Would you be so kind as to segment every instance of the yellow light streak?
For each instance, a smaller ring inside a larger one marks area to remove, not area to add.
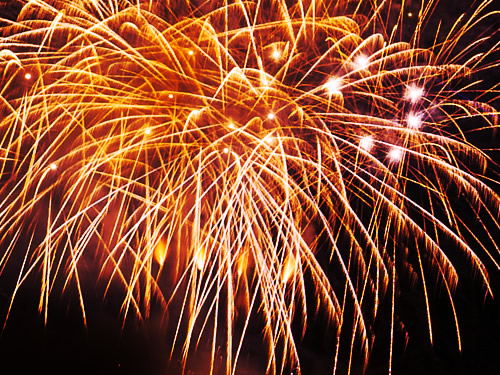
[[[432,292],[441,284],[450,306],[450,321],[456,326],[458,350],[462,347],[454,295],[460,271],[451,260],[464,257],[488,294],[492,294],[489,272],[496,272],[500,263],[499,218],[500,197],[494,190],[497,168],[489,150],[474,144],[477,133],[491,137],[498,129],[498,110],[494,108],[495,84],[476,78],[499,65],[486,37],[462,48],[465,39],[496,15],[488,12],[488,2],[481,2],[447,34],[438,34],[436,44],[424,49],[419,42],[434,8],[423,8],[417,17],[401,8],[395,19],[379,2],[362,1],[350,11],[346,1],[268,2],[181,2],[166,13],[159,1],[26,1],[17,21],[3,27],[0,48],[0,249],[0,277],[12,278],[9,307],[32,279],[39,277],[39,312],[50,321],[51,298],[64,298],[69,290],[76,292],[84,322],[88,317],[86,306],[87,287],[104,297],[118,294],[124,325],[132,314],[141,322],[151,317],[157,305],[166,318],[165,338],[186,371],[197,359],[195,350],[210,352],[205,374],[237,374],[244,355],[254,349],[267,360],[268,374],[285,373],[295,367],[301,372],[301,346],[309,324],[337,332],[338,338],[329,350],[335,371],[355,372],[350,365],[358,359],[366,367],[381,319],[390,322],[387,370],[392,371],[393,348],[398,338],[398,294],[415,292],[399,281],[407,272],[422,295],[430,341],[439,341],[433,326]],[[258,334],[265,346],[249,349],[247,336]],[[414,28],[411,40],[403,40],[400,32],[407,24]],[[453,203],[459,199],[467,206],[467,215]],[[461,125],[474,128],[473,137]]]

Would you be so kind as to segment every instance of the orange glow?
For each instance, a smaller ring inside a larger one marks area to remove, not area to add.
[[[238,259],[237,264],[237,273],[240,278],[246,271],[248,266],[248,253],[245,252],[245,253],[241,255]]]
[[[203,270],[205,266],[206,250],[202,247],[200,247],[195,253],[194,257],[194,261],[196,268],[200,271],[202,271]]]
[[[154,250],[154,258],[158,264],[162,267],[164,264],[167,254],[167,245],[166,241],[162,238],[158,242]]]
[[[296,258],[293,254],[289,254],[285,262],[284,263],[282,274],[282,282],[287,283],[295,274],[297,266],[296,262],[297,262]]]

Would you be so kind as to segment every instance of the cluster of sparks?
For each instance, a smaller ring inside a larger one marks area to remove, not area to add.
[[[392,30],[376,33],[391,17],[383,17],[384,1],[373,9],[357,2],[299,1],[292,5],[278,1],[244,1],[182,5],[183,16],[154,2],[100,1],[28,1],[16,21],[3,26],[0,42],[1,91],[0,144],[0,271],[3,278],[13,274],[11,305],[27,279],[40,279],[39,311],[50,320],[50,298],[76,289],[84,323],[86,319],[86,288],[97,285],[104,299],[110,292],[122,295],[121,318],[147,319],[154,305],[162,308],[169,328],[172,351],[180,350],[185,364],[199,345],[208,345],[211,354],[210,372],[235,373],[250,330],[258,320],[270,373],[282,373],[301,366],[298,346],[310,320],[321,309],[338,339],[331,351],[334,374],[343,347],[349,359],[359,347],[366,366],[374,340],[373,329],[380,318],[392,321],[388,364],[390,372],[400,278],[404,273],[423,292],[430,342],[433,330],[428,294],[429,284],[441,284],[452,309],[460,349],[460,329],[452,295],[459,278],[449,254],[464,256],[480,277],[487,293],[491,293],[486,262],[498,270],[499,197],[482,176],[494,162],[459,130],[463,121],[476,121],[484,131],[497,128],[497,112],[475,92],[474,72],[489,64],[492,49],[473,54],[463,63],[449,57],[459,41],[484,15],[488,2],[482,3],[472,18],[455,26],[444,42],[430,49],[418,48],[418,29],[436,4],[424,4],[418,15],[401,11]],[[489,223],[487,227],[473,230],[452,203],[459,196],[469,202],[476,221]],[[396,39],[404,17],[419,18],[412,42]],[[390,315],[379,317],[379,305],[389,299]],[[224,364],[216,363],[216,351],[223,347]]]

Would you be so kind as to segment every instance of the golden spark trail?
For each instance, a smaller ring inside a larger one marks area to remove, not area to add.
[[[434,285],[443,286],[457,333],[457,349],[462,350],[458,309],[453,296],[462,272],[456,260],[465,260],[489,296],[494,294],[489,275],[499,272],[500,207],[498,166],[493,156],[499,148],[477,143],[476,132],[494,141],[498,126],[498,83],[483,82],[484,72],[500,66],[488,37],[498,37],[498,30],[483,32],[479,41],[467,45],[467,37],[495,16],[486,0],[456,22],[448,33],[440,32],[432,46],[421,39],[437,1],[424,2],[418,12],[392,8],[388,2],[310,0],[294,2],[270,0],[225,2],[177,1],[39,1],[26,2],[16,21],[3,20],[0,39],[0,282],[9,287],[9,316],[26,282],[40,283],[39,311],[50,322],[52,299],[76,294],[84,325],[88,324],[87,290],[97,290],[105,305],[108,296],[118,296],[123,325],[134,319],[140,324],[159,311],[165,321],[170,360],[180,357],[184,373],[195,363],[197,353],[210,353],[203,373],[236,375],[256,333],[265,345],[254,349],[265,360],[267,373],[302,373],[302,340],[317,326],[330,340],[330,371],[353,373],[366,370],[374,345],[386,346],[388,371],[392,372],[398,335],[411,337],[400,322],[398,295],[414,292],[420,308],[424,310],[431,343],[438,340],[432,329]],[[374,338],[382,319],[390,322],[390,340],[381,344]],[[408,36],[405,21],[415,32]]]

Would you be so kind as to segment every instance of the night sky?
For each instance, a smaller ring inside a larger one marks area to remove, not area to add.
[[[77,298],[69,291],[63,298],[53,297],[48,323],[45,327],[43,317],[38,314],[39,285],[34,281],[23,285],[0,339],[0,375],[41,373],[46,370],[53,374],[178,374],[180,369],[175,356],[171,364],[166,364],[170,349],[164,339],[161,313],[154,309],[150,321],[139,324],[131,319],[123,327],[119,312],[120,299],[111,294],[103,305],[99,291],[87,293],[88,329],[84,328]],[[430,291],[434,336],[433,348],[429,343],[427,331],[425,306],[417,301],[420,292],[401,295],[397,302],[401,321],[405,324],[410,337],[407,347],[403,335],[396,333],[393,364],[394,374],[500,374],[499,342],[500,332],[500,272],[488,263],[492,288],[497,298],[497,302],[486,296],[478,277],[474,275],[469,264],[462,258],[453,261],[461,276],[455,296],[462,336],[463,352],[458,353],[454,324],[446,292],[438,288]],[[334,339],[325,335],[323,324],[311,325],[299,347],[303,360],[303,374],[321,375],[331,373],[331,356]],[[366,374],[387,374],[389,322],[380,322],[376,332],[377,338]],[[434,39],[433,31],[441,18],[445,27],[449,27],[456,16],[471,7],[468,1],[441,1],[434,14],[436,25],[428,24],[428,32],[422,35],[423,45]],[[243,368],[240,375],[265,373],[265,362],[250,351],[242,359]],[[0,281],[0,322],[4,321],[10,301],[8,282],[3,277]],[[11,1],[0,1],[0,13],[9,18],[15,17],[18,7]],[[498,136],[481,134],[474,140],[486,148],[498,146]],[[484,79],[499,81],[499,68],[495,73],[488,72]],[[257,332],[250,339],[254,346],[262,345]],[[419,1],[412,1],[408,11],[418,12]],[[343,374],[345,370],[345,361],[341,357],[338,373]],[[361,372],[361,367],[355,363],[352,370],[353,375]],[[484,33],[490,32],[496,25],[483,25]],[[492,158],[500,163],[499,152],[491,152]],[[493,177],[499,171],[492,168],[488,173]],[[380,309],[391,309],[388,300]],[[209,354],[201,352],[200,363]],[[500,194],[498,184],[492,186]],[[500,23],[497,16],[497,29]],[[496,106],[500,106],[497,98]],[[498,59],[498,54],[492,60]]]

